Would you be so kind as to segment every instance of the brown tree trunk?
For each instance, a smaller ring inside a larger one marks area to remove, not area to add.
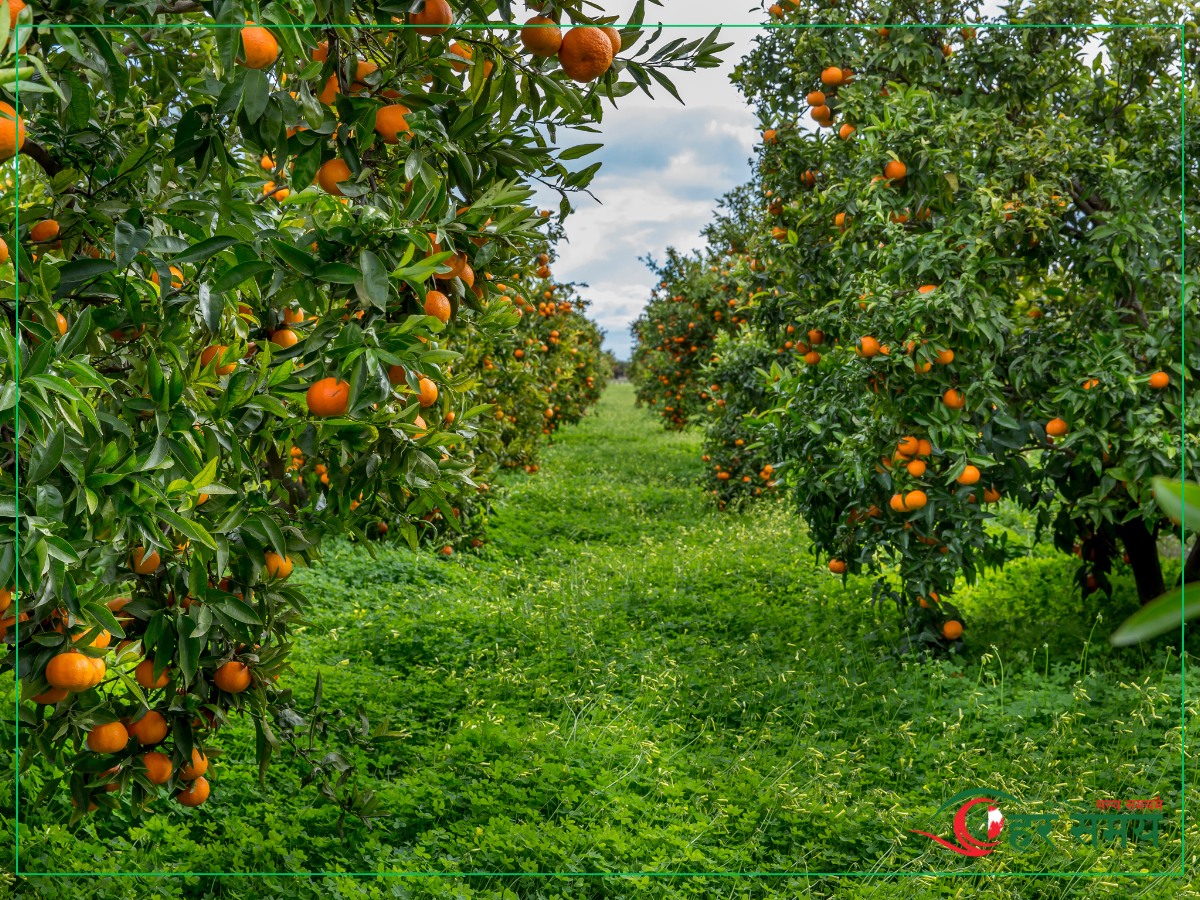
[[[1193,543],[1191,550],[1187,554],[1183,572],[1183,581],[1186,583],[1200,581],[1200,536]]]
[[[1117,532],[1129,557],[1132,566],[1140,600],[1143,605],[1166,592],[1155,536],[1147,527],[1143,519],[1137,518],[1117,526]]]

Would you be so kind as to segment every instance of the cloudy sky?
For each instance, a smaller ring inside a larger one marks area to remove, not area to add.
[[[722,42],[733,41],[720,69],[678,74],[673,80],[686,105],[682,105],[659,88],[652,100],[639,90],[620,100],[617,110],[607,109],[601,137],[582,135],[578,143],[603,140],[605,148],[585,160],[605,163],[590,188],[600,203],[581,195],[576,202],[576,212],[566,221],[567,241],[559,246],[555,278],[589,284],[583,293],[593,304],[592,315],[607,332],[607,346],[622,358],[629,358],[629,327],[644,305],[654,279],[639,258],[649,255],[661,260],[668,245],[685,250],[700,246],[699,229],[710,219],[717,197],[749,178],[749,161],[759,130],[755,117],[728,79],[733,67],[748,51],[756,29],[736,28],[722,33]],[[744,0],[666,0],[663,7],[648,6],[646,21],[685,24],[762,22],[763,9]],[[604,4],[609,15],[628,15],[632,1]],[[672,36],[704,36],[706,29],[677,30]],[[540,198],[546,206],[557,209],[557,196],[550,194]]]

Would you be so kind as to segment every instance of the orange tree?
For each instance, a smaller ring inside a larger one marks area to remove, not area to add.
[[[682,429],[711,402],[723,406],[723,401],[703,386],[702,369],[711,361],[714,343],[718,334],[727,329],[739,327],[745,320],[739,313],[739,298],[728,284],[730,260],[722,253],[684,255],[669,247],[665,263],[646,262],[659,280],[642,315],[631,325],[635,342],[632,371],[638,402],[652,407],[669,428]]]
[[[528,205],[532,180],[561,191],[560,219],[598,168],[570,166],[585,150],[557,151],[556,131],[600,121],[603,100],[669,80],[663,70],[715,65],[715,37],[657,48],[636,29],[601,31],[573,4],[546,4],[551,21],[521,33],[506,2],[252,4],[179,2],[59,4],[52,30],[38,7],[0,12],[0,157],[20,155],[19,202],[0,215],[0,287],[3,394],[0,559],[2,665],[20,680],[22,765],[38,784],[66,781],[79,816],[94,805],[143,807],[165,788],[187,806],[205,802],[212,735],[234,713],[247,713],[256,725],[260,765],[297,725],[283,677],[295,629],[310,601],[289,576],[317,558],[321,539],[390,521],[413,542],[434,512],[450,520],[457,501],[478,491],[473,474],[486,405],[465,349],[488,344],[499,355],[521,338],[519,311],[488,277],[492,272],[535,274],[550,218]]]
[[[713,361],[703,370],[711,397],[701,420],[704,427],[703,457],[706,485],[722,510],[731,502],[761,497],[774,492],[779,485],[774,466],[759,440],[756,417],[772,407],[773,397],[770,387],[782,371],[779,359],[786,349],[773,346],[755,329],[737,335],[721,334],[714,347]]]
[[[757,251],[783,290],[757,309],[762,322],[812,336],[809,355],[773,383],[774,409],[761,418],[762,437],[834,572],[879,571],[884,562],[898,565],[898,579],[880,580],[876,593],[905,607],[918,641],[934,645],[961,635],[958,612],[943,602],[959,578],[1007,558],[1004,532],[987,527],[1001,499],[1030,512],[1061,549],[1081,556],[1078,578],[1083,591],[1106,590],[1113,563],[1127,559],[1144,602],[1164,590],[1156,538],[1171,527],[1152,501],[1150,477],[1197,470],[1195,378],[1200,361],[1195,300],[1182,304],[1180,242],[1180,38],[1173,29],[848,28],[773,30],[762,37],[735,77],[770,131],[763,150],[762,185],[775,199],[761,214]],[[852,10],[857,21],[919,23],[983,19],[972,4],[864,4]],[[1183,20],[1182,8],[1146,3],[1100,3],[1085,10],[1103,20]],[[1005,10],[1003,22],[1031,24],[1071,21],[1084,11],[1068,3],[1039,2]],[[784,9],[788,22],[844,22],[846,10]],[[1087,66],[1078,60],[1092,47],[1102,50]],[[1183,418],[1185,387],[1192,396],[1187,422]],[[1186,566],[1195,578],[1198,560],[1194,550]],[[1196,204],[1193,179],[1185,202]]]
[[[540,449],[561,426],[577,423],[598,399],[611,372],[608,357],[602,350],[603,333],[585,313],[588,305],[570,285],[553,283],[548,271],[549,254],[537,256],[537,269],[527,277],[516,276],[496,283],[497,291],[510,298],[521,319],[502,344],[484,338],[468,344],[461,365],[477,379],[471,393],[476,401],[486,405],[487,417],[473,448],[478,497],[464,496],[460,518],[474,546],[480,545],[492,494],[491,479],[498,470],[520,468],[531,474],[538,472]]]
[[[643,391],[661,390],[690,404],[685,420],[703,415],[718,438],[705,449],[715,467],[720,447],[741,438],[785,481],[834,573],[893,570],[899,576],[879,579],[876,596],[899,604],[918,644],[944,645],[962,635],[961,615],[947,600],[957,579],[1004,561],[1010,553],[1003,530],[988,526],[1001,499],[1027,511],[1062,550],[1078,555],[1081,590],[1108,590],[1108,575],[1122,559],[1131,566],[1143,603],[1164,589],[1156,538],[1171,528],[1151,498],[1150,477],[1197,469],[1195,398],[1184,420],[1184,399],[1199,366],[1194,301],[1182,302],[1181,267],[1177,222],[1180,212],[1180,33],[1173,29],[943,28],[884,26],[772,30],[761,37],[734,77],[762,120],[759,175],[727,219],[710,227],[708,255],[743,254],[733,274],[744,293],[749,326],[733,344],[748,360],[741,378],[721,377],[722,402],[710,411],[699,395],[718,381],[701,367],[689,366],[653,331],[677,328],[672,307],[656,295],[638,329]],[[815,10],[784,3],[770,14],[791,24],[983,22],[972,4],[861,4]],[[1184,9],[1160,5],[1037,3],[1005,11],[1000,21],[1029,26],[1088,18],[1182,21]],[[682,305],[710,296],[712,280],[697,261],[668,291]],[[775,347],[779,368],[750,370],[762,339]],[[1200,578],[1200,554],[1191,550],[1184,577]],[[722,422],[730,405],[762,415]],[[1181,161],[1193,176],[1196,157]]]
[[[751,417],[769,407],[770,395],[761,376],[768,368],[808,349],[797,341],[794,326],[770,327],[762,313],[763,302],[781,294],[769,266],[746,249],[756,232],[753,211],[756,194],[744,185],[721,198],[719,216],[703,230],[709,245],[708,251],[685,256],[669,248],[665,264],[647,263],[660,280],[643,313],[632,327],[635,340],[633,373],[639,401],[656,409],[670,429],[697,423],[704,425],[705,484],[722,508],[731,500],[758,497],[777,486],[773,466],[760,450]],[[755,328],[744,327],[753,319]]]

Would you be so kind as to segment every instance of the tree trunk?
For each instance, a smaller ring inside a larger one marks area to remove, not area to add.
[[[1187,554],[1183,572],[1183,581],[1186,583],[1200,581],[1200,536],[1193,543],[1191,550]]]
[[[1165,586],[1155,537],[1147,527],[1143,519],[1137,518],[1117,526],[1117,532],[1129,557],[1132,566],[1140,600],[1143,605],[1165,592]]]

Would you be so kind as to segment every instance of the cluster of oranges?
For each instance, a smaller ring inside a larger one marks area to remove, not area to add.
[[[557,57],[562,72],[576,82],[585,83],[595,81],[609,71],[622,47],[622,39],[619,30],[609,26],[575,25],[564,34],[556,19],[539,14],[528,20],[519,35],[526,51],[536,58]]]

